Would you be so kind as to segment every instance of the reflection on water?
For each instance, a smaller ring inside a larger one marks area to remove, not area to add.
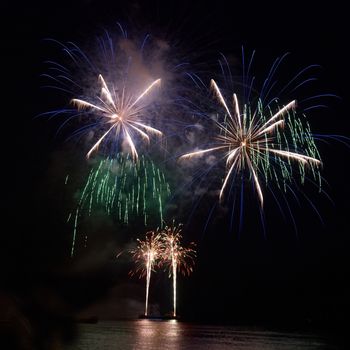
[[[330,350],[339,349],[325,338],[317,335],[268,331],[269,330],[224,326],[207,326],[178,322],[174,320],[167,321],[144,320],[107,322],[101,322],[97,324],[84,324],[80,326],[80,338],[72,345],[65,349],[70,350],[76,350],[80,349],[89,350],[101,349],[106,350],[132,349],[149,350],[191,350],[195,349],[214,350],[228,349],[241,350]]]

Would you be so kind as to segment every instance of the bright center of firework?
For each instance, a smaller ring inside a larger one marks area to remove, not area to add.
[[[246,140],[243,140],[241,143],[241,147],[245,147],[246,145]]]

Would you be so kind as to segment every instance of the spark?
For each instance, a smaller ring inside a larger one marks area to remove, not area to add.
[[[146,124],[142,120],[143,113],[148,104],[143,100],[155,87],[160,85],[161,79],[154,80],[141,94],[135,98],[132,94],[128,94],[124,87],[121,92],[117,89],[110,90],[101,73],[98,79],[101,85],[101,97],[98,97],[98,103],[92,103],[85,100],[75,98],[71,101],[78,110],[87,109],[91,109],[97,112],[103,127],[107,129],[99,139],[95,143],[88,152],[86,156],[89,158],[93,152],[97,151],[101,143],[114,133],[114,138],[119,139],[120,137],[126,141],[130,148],[132,156],[134,160],[138,160],[138,153],[132,136],[134,133],[141,137],[148,145],[150,142],[150,134],[158,136],[163,136],[161,131]]]

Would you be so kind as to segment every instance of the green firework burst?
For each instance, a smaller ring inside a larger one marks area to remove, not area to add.
[[[144,225],[147,226],[150,217],[155,220],[162,226],[165,203],[170,194],[170,187],[163,172],[151,161],[141,156],[137,162],[133,161],[129,156],[118,154],[115,159],[108,158],[99,162],[97,166],[91,169],[85,184],[82,189],[75,211],[68,217],[68,221],[74,220],[73,238],[72,241],[71,256],[73,256],[76,243],[76,239],[78,231],[79,219],[83,216],[91,216],[97,210],[102,210],[118,222],[127,225],[133,218],[142,217]]]

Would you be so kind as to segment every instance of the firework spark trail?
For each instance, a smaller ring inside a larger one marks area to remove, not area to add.
[[[215,81],[211,79],[211,85],[219,102],[224,108],[228,116],[222,122],[216,121],[218,132],[216,138],[215,147],[200,150],[183,155],[179,159],[187,159],[220,150],[225,152],[226,164],[226,174],[221,187],[219,198],[222,201],[228,183],[233,174],[248,172],[254,183],[257,191],[261,207],[263,207],[263,195],[260,177],[262,176],[267,184],[270,179],[274,179],[280,188],[281,181],[286,189],[286,183],[292,179],[292,160],[296,161],[299,166],[299,172],[302,182],[304,182],[306,164],[310,167],[314,178],[320,180],[319,168],[320,164],[319,155],[308,124],[300,120],[295,113],[296,101],[292,101],[273,113],[270,107],[265,110],[260,99],[253,113],[250,103],[245,104],[241,114],[237,96],[233,93],[233,113],[229,108],[220,89]]]
[[[130,273],[132,275],[136,274],[141,278],[146,276],[146,285],[145,308],[145,316],[148,316],[148,311],[149,289],[151,277],[151,274],[155,267],[161,260],[162,246],[163,246],[161,234],[157,231],[150,231],[146,233],[145,240],[137,239],[138,243],[136,248],[130,251],[135,262],[136,266],[135,270]]]
[[[113,94],[109,89],[101,73],[98,78],[102,86],[101,91],[101,97],[98,97],[98,103],[93,103],[80,99],[72,99],[72,103],[76,106],[78,110],[87,109],[91,109],[97,112],[100,122],[107,129],[104,133],[91,148],[86,155],[88,159],[93,152],[97,150],[100,145],[114,130],[115,132],[114,138],[117,140],[121,138],[127,141],[130,148],[132,156],[134,160],[138,160],[138,154],[132,134],[136,132],[141,138],[149,144],[150,138],[147,132],[154,135],[162,136],[162,132],[142,122],[142,116],[147,104],[145,101],[142,105],[143,98],[150,93],[154,87],[160,84],[161,78],[152,82],[136,99],[132,94],[128,94],[123,86],[122,92],[119,92],[118,89],[113,89]]]
[[[173,288],[173,317],[176,317],[177,313],[176,307],[177,303],[177,273],[178,271],[184,275],[189,275],[193,272],[194,258],[196,254],[195,250],[191,248],[184,248],[181,244],[182,235],[181,237],[182,225],[176,226],[174,224],[170,227],[166,226],[162,232],[162,238],[164,246],[163,257],[164,262],[168,264],[169,270],[169,277],[172,276]]]
[[[72,238],[71,256],[73,256],[75,248],[78,229],[79,218],[84,214],[91,216],[95,208],[102,208],[106,214],[125,224],[129,224],[132,217],[143,217],[144,225],[147,225],[150,217],[158,221],[159,226],[162,226],[164,213],[163,212],[167,199],[170,195],[170,188],[162,171],[154,165],[153,161],[147,160],[142,154],[137,162],[133,162],[129,156],[118,154],[116,158],[112,159],[106,159],[99,162],[97,167],[93,168],[90,173],[83,188],[76,208],[74,212],[69,218],[74,218],[73,239]]]

